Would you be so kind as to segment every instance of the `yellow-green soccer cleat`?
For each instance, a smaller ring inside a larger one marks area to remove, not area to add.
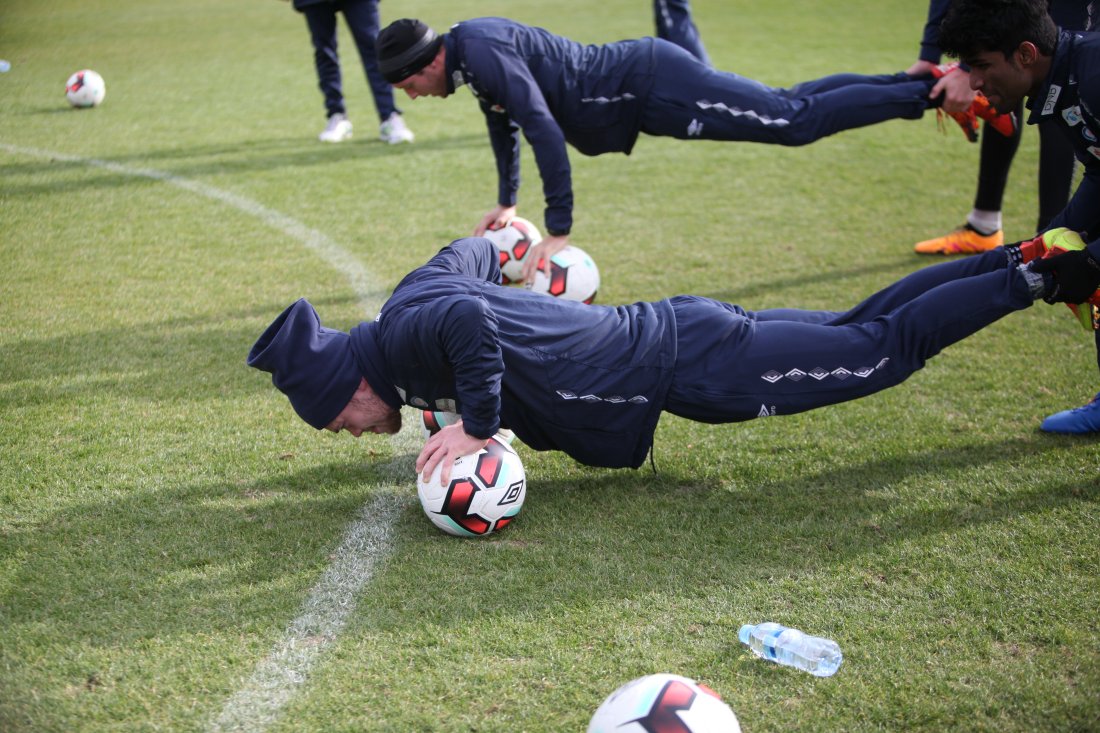
[[[923,241],[916,244],[913,250],[919,254],[935,254],[944,255],[967,254],[978,254],[995,248],[1002,245],[1004,240],[1003,232],[999,230],[989,235],[983,235],[967,224],[946,235],[936,238]]]
[[[1086,246],[1078,233],[1067,228],[1062,227],[1046,231],[1033,241],[1041,242],[1044,251],[1042,258],[1054,257],[1072,251],[1084,250]],[[1087,301],[1080,304],[1065,303],[1085,330],[1091,331],[1095,328],[1093,304],[1100,304],[1100,290]]]

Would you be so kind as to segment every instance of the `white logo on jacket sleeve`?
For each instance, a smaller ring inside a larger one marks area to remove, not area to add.
[[[580,395],[575,392],[567,390],[556,390],[556,393],[561,399],[569,401],[578,399],[585,402],[590,403],[602,402],[612,404],[621,404],[628,403],[636,405],[645,404],[649,402],[648,398],[643,395],[637,395],[627,398],[618,394],[603,396],[591,393]]]
[[[1043,115],[1050,115],[1054,110],[1062,89],[1059,85],[1051,84],[1048,95],[1041,113]]]

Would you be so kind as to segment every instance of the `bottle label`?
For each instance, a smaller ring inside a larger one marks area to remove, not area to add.
[[[777,660],[776,645],[779,637],[786,629],[784,626],[773,630],[765,636],[762,640],[766,658],[770,660]]]

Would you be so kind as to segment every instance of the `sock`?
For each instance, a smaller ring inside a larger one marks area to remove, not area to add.
[[[1024,254],[1021,250],[1020,245],[1015,244],[1004,245],[1004,251],[1008,260],[1010,265],[1017,266],[1024,264],[1031,260],[1026,260]]]
[[[984,236],[988,236],[1002,229],[1002,216],[1000,211],[993,211],[973,209],[967,218],[967,223],[976,231]]]

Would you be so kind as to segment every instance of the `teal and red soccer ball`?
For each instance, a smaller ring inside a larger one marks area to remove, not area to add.
[[[530,285],[531,291],[545,294],[562,299],[591,303],[595,300],[600,284],[599,270],[590,256],[579,247],[569,245],[550,258],[550,273],[548,277],[544,272],[541,259],[539,269]]]
[[[523,465],[514,449],[501,436],[493,436],[484,447],[476,453],[460,457],[454,462],[448,484],[440,485],[441,463],[430,477],[417,475],[418,497],[426,515],[436,527],[449,534],[464,537],[484,536],[503,529],[518,515],[525,499],[526,481]]]
[[[613,692],[597,709],[588,726],[586,733],[741,733],[738,718],[714,691],[688,678],[671,674],[654,674],[632,680]]]
[[[80,108],[94,107],[100,104],[105,96],[105,83],[101,75],[92,70],[86,69],[72,73],[66,83],[66,98],[73,107]]]

